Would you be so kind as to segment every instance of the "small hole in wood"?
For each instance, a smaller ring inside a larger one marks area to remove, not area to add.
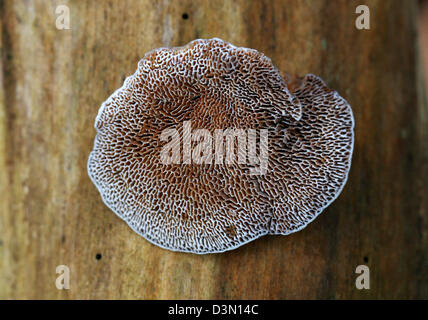
[[[99,253],[97,253],[95,257],[97,259],[95,260],[100,260],[102,257],[103,256]]]
[[[189,17],[190,16],[186,13],[183,13],[182,15],[182,19],[187,20]]]
[[[367,256],[364,257],[364,262],[367,263],[368,263],[369,260]]]

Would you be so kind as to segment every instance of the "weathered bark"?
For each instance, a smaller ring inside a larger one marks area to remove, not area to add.
[[[357,30],[355,8],[361,1],[128,1],[1,1],[0,146],[0,298],[299,298],[428,298],[428,218],[427,213],[428,167],[427,107],[423,99],[416,45],[416,1],[366,1],[371,10],[371,30]],[[349,101],[353,109],[356,122],[356,143],[349,181],[340,197],[305,230],[289,236],[266,236],[231,252],[203,256],[170,252],[154,246],[139,236],[105,206],[86,172],[86,164],[95,134],[93,123],[99,106],[136,68],[138,60],[149,50],[157,47],[182,45],[194,39],[218,37],[237,45],[254,48],[266,54],[282,72],[294,75],[317,74]],[[55,7],[65,2],[71,9],[71,30],[56,30]],[[371,272],[371,290],[357,290],[355,286],[355,267],[361,264],[369,265]],[[71,270],[71,290],[56,290],[56,265],[68,265]]]

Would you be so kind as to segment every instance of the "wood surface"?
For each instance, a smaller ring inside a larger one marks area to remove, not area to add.
[[[417,2],[396,0],[363,1],[371,9],[371,30],[357,30],[355,9],[362,1],[303,1],[212,1],[50,1],[46,0],[22,1],[5,0],[0,3],[0,298],[7,299],[298,299],[428,298],[428,114],[417,47]],[[330,88],[337,90],[352,106],[356,122],[356,139],[352,166],[348,182],[339,198],[305,229],[289,236],[266,236],[237,249],[223,254],[199,255],[172,252],[156,247],[135,233],[104,205],[98,192],[87,175],[86,165],[95,135],[93,124],[100,104],[133,72],[144,53],[156,47],[184,45],[193,39],[219,37],[236,45],[257,49],[270,57],[281,72],[296,75],[311,73],[321,76]],[[57,30],[55,8],[62,3],[70,7],[71,30]],[[355,268],[362,263],[370,268],[370,290],[357,290]],[[58,290],[55,285],[57,265],[68,265],[70,272],[70,290]]]

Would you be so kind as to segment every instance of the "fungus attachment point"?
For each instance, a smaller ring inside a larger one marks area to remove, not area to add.
[[[137,72],[125,79],[123,86],[112,94],[101,106],[95,121],[97,134],[88,162],[88,173],[106,205],[128,224],[133,230],[156,245],[167,249],[201,254],[220,252],[233,249],[266,234],[288,234],[302,229],[327,207],[340,193],[346,182],[351,163],[354,137],[354,122],[351,107],[338,93],[329,89],[319,77],[310,74],[290,81],[284,80],[269,58],[253,49],[236,47],[220,39],[199,40],[178,48],[160,48],[147,53],[138,64]],[[234,157],[228,158],[229,150],[238,150]],[[259,152],[261,156],[251,157],[251,150]],[[162,161],[166,153],[171,161]]]

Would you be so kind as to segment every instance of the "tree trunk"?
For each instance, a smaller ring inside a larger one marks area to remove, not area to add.
[[[7,0],[0,3],[1,70],[0,106],[0,298],[103,299],[109,298],[177,299],[394,298],[428,298],[428,152],[428,119],[417,53],[417,2],[396,0],[384,1],[364,1],[370,9],[370,30],[360,30],[355,27],[356,8],[362,1],[211,1],[17,1]],[[93,125],[99,106],[137,67],[137,63],[147,51],[158,47],[183,45],[194,39],[218,37],[237,45],[256,49],[270,57],[281,72],[296,75],[311,73],[321,76],[330,88],[338,91],[353,107],[356,124],[356,139],[352,166],[348,182],[339,198],[303,231],[287,236],[265,236],[235,250],[220,254],[200,255],[172,252],[157,247],[140,237],[104,205],[98,192],[87,175],[86,165],[95,135]],[[70,30],[57,30],[55,9],[63,3],[70,8]],[[355,285],[357,265],[367,265],[370,269],[370,290],[358,290]],[[57,265],[70,267],[70,290],[58,290],[55,285]]]

